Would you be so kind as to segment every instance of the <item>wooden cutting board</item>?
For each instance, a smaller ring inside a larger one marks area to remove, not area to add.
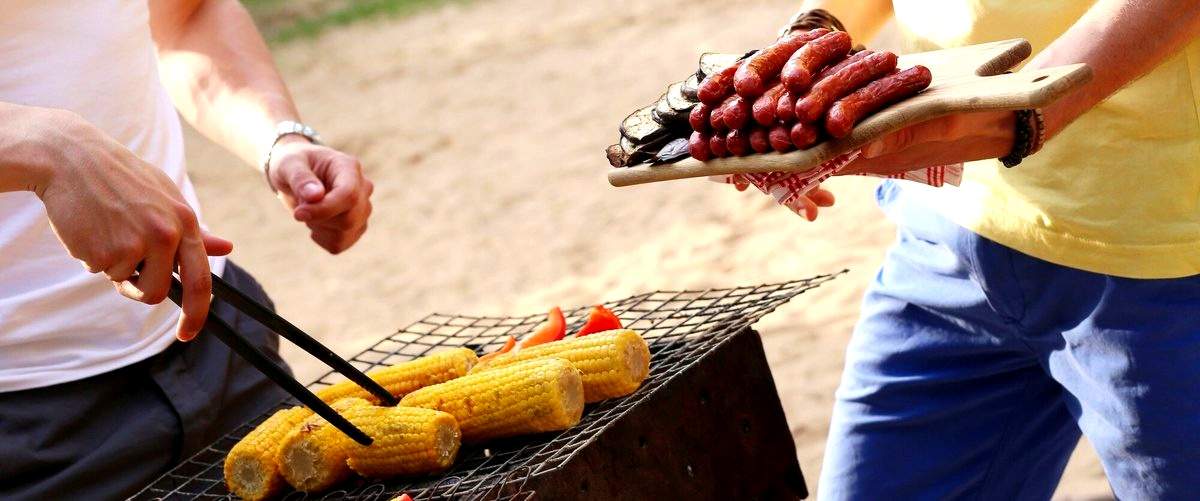
[[[779,153],[755,154],[743,157],[717,158],[704,163],[690,158],[671,164],[653,166],[646,164],[630,167],[609,169],[608,180],[616,187],[704,176],[782,171],[807,171],[843,153],[851,151],[890,132],[937,117],[962,112],[1027,109],[1045,107],[1091,79],[1091,69],[1084,64],[1079,64],[1004,74],[1031,55],[1031,46],[1025,39],[1009,40],[900,56],[899,65],[902,69],[918,64],[928,67],[933,75],[930,87],[918,95],[891,106],[860,122],[848,137],[827,141],[807,150]]]

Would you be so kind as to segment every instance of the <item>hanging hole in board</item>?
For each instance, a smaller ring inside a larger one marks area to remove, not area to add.
[[[1032,80],[1032,82],[1036,83],[1046,79],[1049,76],[1045,75],[1042,75]]]

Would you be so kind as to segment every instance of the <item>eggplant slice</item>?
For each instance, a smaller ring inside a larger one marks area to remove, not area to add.
[[[684,94],[682,88],[684,82],[677,82],[669,86],[666,93],[666,100],[669,107],[673,110],[680,113],[688,114],[697,103],[695,100],[688,99]]]
[[[688,101],[698,102],[698,88],[703,78],[698,71],[682,82],[681,89],[682,94]]]
[[[625,118],[620,127],[620,132],[623,138],[627,138],[631,142],[638,145],[659,140],[667,136],[669,131],[663,124],[654,119],[653,114],[656,105],[650,105],[636,111]]]

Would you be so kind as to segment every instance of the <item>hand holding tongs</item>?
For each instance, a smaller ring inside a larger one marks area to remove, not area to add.
[[[399,402],[387,390],[322,344],[286,320],[234,288],[213,273],[212,278],[212,294],[254,319],[318,359],[380,399],[383,405],[394,406]],[[360,444],[371,445],[372,439],[339,414],[254,346],[238,334],[225,322],[210,310],[205,325],[218,339],[310,409]],[[177,277],[172,276],[172,283],[168,296],[178,305],[182,304],[182,285]]]

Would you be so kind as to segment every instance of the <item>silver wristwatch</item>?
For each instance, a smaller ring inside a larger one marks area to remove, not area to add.
[[[265,154],[262,161],[263,172],[269,186],[273,192],[277,191],[273,184],[271,183],[269,170],[271,158],[274,147],[282,137],[293,134],[297,134],[306,138],[314,144],[322,144],[320,134],[314,129],[302,123],[290,120],[285,120],[277,123],[275,127],[275,133]]]

